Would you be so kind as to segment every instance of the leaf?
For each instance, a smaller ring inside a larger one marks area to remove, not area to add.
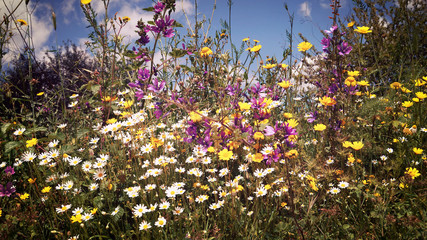
[[[62,145],[61,148],[62,153],[72,153],[74,151],[75,147],[76,146],[70,145]]]
[[[186,50],[175,48],[177,49],[173,49],[170,53],[171,56],[175,58],[180,58],[186,55],[187,53],[187,51]]]
[[[19,147],[20,147],[22,143],[20,142],[12,141],[5,144],[5,153],[7,153],[14,149],[14,148]]]
[[[154,7],[149,7],[147,8],[143,8],[144,12],[145,11],[151,12],[154,11]]]
[[[93,203],[96,208],[101,209],[103,205],[104,205],[102,201],[102,197],[100,196],[98,196],[93,199]]]
[[[122,54],[126,57],[132,58],[136,58],[137,57],[137,53],[136,55],[135,52],[131,50],[128,50],[126,51]]]
[[[344,230],[348,229],[349,227],[350,229],[350,225],[348,224],[344,224],[343,227]]]
[[[11,124],[12,123],[7,123],[3,124],[1,128],[1,132],[4,134],[6,134],[6,132],[9,128]]]
[[[86,134],[90,132],[90,129],[86,128],[81,128],[83,129],[79,129],[77,132],[77,139],[79,139],[85,135]]]
[[[148,21],[147,23],[150,25],[155,25],[154,21]]]
[[[60,132],[59,132],[55,134],[51,134],[47,137],[49,137],[49,139],[57,139],[61,141],[65,141],[65,137],[66,137],[64,133]]]
[[[92,93],[95,95],[99,92],[101,86],[99,85],[92,85],[91,88]]]
[[[24,134],[28,136],[29,135],[36,132],[42,132],[47,131],[47,128],[45,127],[37,127],[29,129],[24,133]]]
[[[176,21],[175,21],[173,25],[175,27],[182,27],[184,26],[180,23]]]

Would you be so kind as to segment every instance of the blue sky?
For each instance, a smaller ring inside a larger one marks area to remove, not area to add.
[[[248,37],[259,40],[263,47],[261,51],[262,56],[272,56],[281,57],[283,49],[289,44],[286,38],[286,29],[290,30],[289,18],[283,6],[287,2],[290,13],[294,13],[294,28],[295,46],[302,40],[296,35],[300,32],[317,47],[322,37],[320,30],[329,29],[331,21],[328,17],[331,13],[328,0],[285,1],[281,0],[233,0],[231,26],[232,24],[232,40],[238,47],[243,38]],[[89,24],[85,21],[80,5],[80,0],[31,0],[27,10],[34,13],[31,16],[32,34],[37,54],[41,56],[43,51],[55,47],[57,41],[60,46],[63,41],[70,40],[78,45],[86,41],[90,30],[85,27]],[[132,19],[122,33],[129,36],[127,41],[132,42],[136,39],[135,26],[138,19],[149,20],[151,16],[141,9],[153,5],[151,0],[110,0],[110,7],[109,15],[113,16],[117,11],[117,16],[128,16]],[[177,11],[173,17],[185,27],[177,29],[182,33],[186,33],[187,22],[182,10],[184,10],[190,20],[190,24],[194,22],[195,7],[193,0],[177,0]],[[227,0],[216,0],[216,8],[212,20],[212,28],[208,35],[213,35],[215,31],[220,29],[220,20],[228,20],[228,11]],[[211,18],[212,11],[215,0],[198,0],[199,20],[205,15],[207,19]],[[351,0],[342,0],[340,12],[341,17],[349,16],[351,9]],[[102,0],[92,0],[91,5],[101,16],[104,14]],[[16,35],[10,46],[11,51],[8,58],[13,57],[14,49],[18,49],[23,45]],[[15,17],[30,20],[23,3]],[[53,10],[57,16],[57,30],[54,32],[51,16]],[[5,0],[9,8],[17,4],[18,0]],[[6,9],[0,7],[2,15]]]

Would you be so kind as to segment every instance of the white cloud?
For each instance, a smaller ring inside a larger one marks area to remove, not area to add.
[[[24,3],[18,5],[19,2],[12,0],[4,0],[5,6],[6,7],[0,8],[0,16],[8,15],[9,12],[16,8],[17,9],[11,18],[12,30],[13,35],[9,42],[3,50],[7,50],[8,52],[3,59],[5,63],[9,62],[20,53],[21,53],[26,45],[25,43],[31,43],[30,47],[35,49],[35,53],[37,57],[41,57],[43,53],[50,36],[54,31],[52,22],[51,11],[52,7],[48,4],[39,2],[37,3],[30,2],[27,7]],[[19,26],[19,24],[15,24],[16,19],[22,19],[28,22],[28,27],[24,26]],[[32,41],[29,41],[30,37]]]
[[[302,16],[307,18],[311,18],[311,8],[310,3],[309,3],[306,1],[300,4],[299,12]]]
[[[176,3],[176,13],[178,14],[184,12],[188,15],[194,15],[194,5],[189,1],[191,0],[177,0]]]
[[[62,2],[63,4],[61,10],[65,25],[66,24],[68,24],[72,22],[72,19],[77,18],[76,6],[78,5],[77,0],[69,0]]]
[[[330,5],[330,1],[326,0],[320,0],[320,6],[325,9],[330,9],[331,8]]]

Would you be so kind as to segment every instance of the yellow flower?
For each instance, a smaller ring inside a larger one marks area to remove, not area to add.
[[[427,94],[423,92],[417,92],[414,94],[418,97],[416,98],[423,99],[427,98]]]
[[[256,140],[264,139],[264,134],[263,134],[260,132],[255,132],[253,138],[254,136],[255,141]]]
[[[252,155],[252,161],[258,163],[259,163],[263,160],[264,156],[260,153],[255,153],[257,154]]]
[[[402,86],[403,85],[398,82],[394,82],[391,84],[390,85],[391,88],[396,90],[402,87]]]
[[[419,148],[413,148],[414,153],[418,155],[423,153],[423,149]]]
[[[406,101],[403,103],[402,104],[403,107],[408,108],[412,106],[413,106],[413,102],[409,101]]]
[[[302,43],[298,44],[298,51],[300,51],[304,52],[310,49],[313,45],[311,43],[307,42],[300,42]]]
[[[21,24],[21,26],[27,26],[28,25],[26,21],[22,19],[17,19],[16,22]]]
[[[269,69],[273,68],[277,66],[277,64],[267,64],[263,66],[261,66],[265,69]]]
[[[326,125],[322,124],[317,124],[314,126],[314,130],[317,131],[324,131],[326,129]]]
[[[358,71],[347,71],[348,76],[351,77],[355,77],[360,76],[360,72]]]
[[[369,82],[364,80],[363,81],[359,81],[358,80],[357,85],[362,86],[369,86]]]
[[[124,17],[123,18],[123,22],[127,22],[130,21],[130,17],[126,16]]]
[[[411,93],[412,91],[408,89],[407,88],[402,86],[401,89],[402,92],[405,93]]]
[[[81,4],[85,5],[90,3],[92,0],[81,0]]]
[[[320,99],[320,103],[325,106],[332,106],[336,104],[336,103],[335,99],[334,99],[330,97],[324,96],[324,97]]]
[[[238,102],[238,104],[240,108],[241,111],[245,111],[250,109],[251,108],[251,104],[249,103],[242,102]]]
[[[41,96],[45,93],[44,92],[41,92],[37,93],[37,96]]]
[[[82,216],[83,215],[79,214],[75,216],[72,216],[70,219],[72,223],[78,222],[81,223],[82,221]]]
[[[213,54],[212,50],[208,47],[203,47],[200,53],[200,54],[202,57],[206,57]]]
[[[361,34],[364,34],[372,32],[373,31],[368,28],[370,27],[363,26],[361,27],[356,27],[358,28],[353,31],[357,32]]]
[[[32,147],[37,144],[38,141],[37,138],[32,138],[31,140],[27,140],[26,142],[26,146],[27,148]]]
[[[317,191],[319,190],[317,186],[316,187],[316,182],[315,181],[311,181],[310,180],[309,185],[312,189],[312,190]]]
[[[233,155],[233,152],[228,150],[229,149],[224,149],[218,153],[219,158],[220,160],[224,160],[226,161],[230,160]]]
[[[356,21],[352,21],[348,23],[347,26],[349,28],[354,26],[355,22]]]
[[[255,43],[259,43],[260,41],[255,39],[253,40]]]
[[[427,82],[422,80],[423,79],[418,79],[416,80],[415,81],[415,86],[417,86],[417,87],[425,85]]]
[[[417,103],[421,100],[418,98],[412,98],[413,103],[414,102],[418,102]]]
[[[352,143],[350,141],[346,141],[344,142],[343,143],[343,147],[348,148],[352,146]]]
[[[262,45],[255,45],[254,47],[250,48],[250,51],[253,52],[258,52],[262,47]]]
[[[50,192],[51,188],[50,186],[46,186],[48,187],[44,187],[41,191],[42,193],[46,193]]]
[[[249,37],[242,39],[243,42],[245,42],[249,40]]]
[[[110,119],[109,119],[105,122],[108,124],[113,124],[118,121],[117,120],[116,118],[112,118]]]
[[[356,81],[355,78],[350,76],[351,77],[346,78],[345,83],[347,86],[354,86],[356,85]]]
[[[285,69],[289,66],[286,64],[280,64],[280,67],[283,69]]]
[[[30,184],[34,184],[36,180],[36,178],[32,179],[33,178],[29,178],[28,181]]]
[[[289,158],[297,157],[299,154],[297,150],[293,149],[285,153],[285,156]]]
[[[125,109],[128,109],[133,105],[134,101],[132,100],[128,100],[130,101],[125,101],[123,105],[124,110]]]
[[[109,102],[113,101],[117,99],[117,97],[115,97],[105,96],[100,99],[104,102]]]
[[[198,122],[202,120],[203,119],[202,116],[201,116],[199,111],[195,112],[193,111],[188,115],[190,115],[190,119],[194,122]]]
[[[289,142],[296,142],[298,140],[298,136],[296,135],[289,135],[287,139]]]
[[[357,151],[358,150],[362,149],[364,145],[361,141],[355,141],[357,142],[353,142],[351,147],[355,150]]]
[[[27,199],[29,196],[29,194],[27,193],[22,194],[24,195],[20,195],[20,199],[23,200]]]
[[[293,85],[290,83],[290,81],[285,80],[277,84],[286,90],[287,89],[291,86]]]
[[[211,153],[215,152],[215,148],[211,146],[206,150]]]
[[[411,168],[406,168],[406,170],[405,174],[407,174],[413,179],[421,175],[417,169],[415,168],[413,168],[409,167]]]
[[[92,214],[94,215],[97,211],[98,209],[97,208],[93,208],[91,211]]]
[[[290,119],[285,122],[289,125],[287,126],[289,126],[293,128],[294,128],[299,125],[298,121],[294,119]]]
[[[292,118],[293,117],[292,113],[284,113],[283,116],[288,119]]]

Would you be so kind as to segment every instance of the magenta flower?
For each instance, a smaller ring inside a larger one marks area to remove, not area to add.
[[[160,84],[157,78],[156,77],[153,81],[153,84],[149,84],[147,89],[156,93],[157,93],[163,90],[164,87],[166,82],[165,81],[161,81]]]
[[[16,190],[12,183],[13,182],[9,182],[5,185],[7,186],[2,186],[4,185],[0,184],[0,197],[6,196],[9,197],[13,194]]]
[[[154,7],[155,14],[156,13],[158,14],[162,12],[165,7],[164,3],[162,2],[157,2],[157,3]]]
[[[15,172],[13,167],[9,166],[7,166],[4,171],[5,171],[6,175],[10,176],[14,174]]]

